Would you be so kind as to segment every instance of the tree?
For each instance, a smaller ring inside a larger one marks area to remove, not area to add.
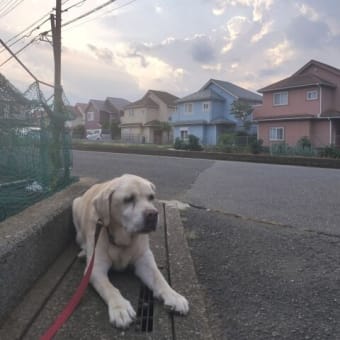
[[[251,124],[247,119],[247,118],[251,113],[253,109],[251,105],[248,103],[239,99],[233,102],[231,106],[231,112],[234,116],[242,121],[244,126],[245,130],[249,130],[251,125]]]

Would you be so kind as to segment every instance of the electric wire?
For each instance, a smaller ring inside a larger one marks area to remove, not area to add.
[[[4,17],[5,16],[11,12],[25,0],[16,0],[13,2],[12,3],[11,7],[8,7],[7,10],[2,10],[4,11],[0,13],[0,17]]]
[[[97,20],[104,17],[106,15],[120,9],[125,7],[138,0],[132,0],[128,2],[119,6],[109,10],[103,13],[101,13],[97,16],[93,18],[90,18],[86,20],[79,23],[78,24],[68,28],[62,30],[65,31],[63,32],[72,30],[75,28],[79,26],[92,21]]]
[[[20,53],[25,49],[36,41],[38,37],[34,37],[32,40],[20,49],[13,54],[16,56]],[[11,60],[14,56],[11,55],[11,56],[2,63],[0,64],[0,68],[1,67]]]

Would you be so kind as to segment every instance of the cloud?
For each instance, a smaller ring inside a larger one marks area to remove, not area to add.
[[[259,41],[266,35],[270,32],[271,28],[273,25],[273,21],[269,21],[271,22],[267,22],[262,25],[260,31],[253,35],[250,42],[255,43]]]
[[[264,16],[269,10],[273,4],[274,0],[215,0],[214,5],[212,9],[212,13],[217,16],[223,15],[228,7],[246,7],[251,8],[252,12],[252,20],[256,22],[261,22]]]
[[[301,15],[306,17],[307,18],[312,21],[318,21],[320,18],[320,16],[318,12],[312,7],[304,3],[297,3],[296,6]]]
[[[268,49],[265,53],[266,59],[270,66],[274,66],[276,67],[287,61],[293,57],[294,53],[292,48],[287,40],[284,40],[284,41],[271,48]]]
[[[325,22],[313,21],[303,16],[298,16],[292,20],[286,32],[287,36],[289,40],[296,48],[303,49],[318,49],[325,46],[330,44],[334,38],[328,26]]]
[[[192,51],[192,57],[194,61],[201,63],[209,63],[214,61],[216,57],[216,53],[211,41],[208,37],[204,36],[200,36],[193,40],[191,51]]]
[[[225,31],[226,30],[228,35],[225,37],[226,43],[224,47],[222,49],[222,53],[226,53],[231,50],[233,46],[233,42],[239,37],[248,22],[248,18],[241,16],[235,16],[228,20],[228,21],[225,27]]]
[[[98,59],[103,61],[106,63],[111,64],[113,59],[113,55],[112,51],[107,48],[99,48],[91,44],[87,44],[88,48],[95,54]]]

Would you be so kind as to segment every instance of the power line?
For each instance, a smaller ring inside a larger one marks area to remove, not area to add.
[[[14,56],[13,55],[7,59],[2,63],[0,64],[0,68],[1,67],[11,60],[15,55],[16,56],[29,46],[36,41],[38,37],[34,37],[29,43],[24,46],[19,50],[14,53]]]
[[[67,12],[68,10],[73,8],[74,7],[79,7],[84,4],[84,2],[87,0],[82,0],[72,5],[65,9],[64,8],[62,12]]]
[[[2,10],[4,11],[0,13],[0,17],[3,17],[10,13],[12,11],[24,1],[25,0],[14,0],[10,6],[10,7],[7,8],[7,10]]]
[[[0,8],[0,12],[4,10],[9,6],[10,6],[11,2],[16,1],[14,0],[9,0],[6,2],[5,0]]]
[[[103,4],[99,6],[98,6],[90,11],[87,12],[67,22],[62,25],[62,27],[64,27],[83,18],[105,7],[116,1],[117,0],[110,0]]]
[[[37,24],[42,20],[48,16],[48,19],[46,20],[49,20],[49,15],[53,12],[51,11],[50,11],[44,15],[37,20],[33,23],[26,27],[25,29],[18,33],[14,36],[6,41],[6,45],[7,44],[16,38],[24,33],[32,27]],[[43,23],[38,24],[40,25]]]
[[[127,6],[136,1],[137,0],[132,0],[128,2],[119,6],[109,10],[103,13],[101,13],[97,16],[93,18],[91,18],[82,22],[77,25],[76,25],[64,30],[64,31],[68,31],[73,29],[88,22],[96,20],[105,16],[106,14],[111,13],[122,8]]]
[[[49,22],[50,18],[48,18],[43,21],[37,26],[28,33],[20,37],[10,44],[7,46],[11,47],[16,44],[20,41],[31,36],[34,31],[40,29],[42,25],[44,25],[48,20]],[[0,55],[4,50],[5,52],[5,49],[1,49],[3,50],[0,50]],[[8,44],[8,41],[5,43]]]
[[[12,41],[15,40],[14,42],[7,46],[11,47],[23,39],[27,37],[31,36],[34,31],[40,29],[42,25],[43,25],[48,21],[50,20],[50,15],[53,11],[54,10],[50,10],[50,11],[46,13],[34,22],[18,33],[6,41],[5,43],[8,44]],[[72,8],[72,7],[79,6],[80,4],[85,2],[87,0],[82,0],[72,5],[65,10],[66,11]],[[29,33],[25,34],[30,28],[34,27]],[[62,3],[65,4],[71,0],[66,0]],[[4,47],[1,51],[0,49],[0,54],[5,51]]]

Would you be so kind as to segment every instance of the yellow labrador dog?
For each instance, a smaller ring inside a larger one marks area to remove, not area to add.
[[[133,263],[136,275],[152,290],[155,297],[160,299],[172,310],[185,315],[189,310],[189,305],[187,300],[171,288],[162,275],[157,266],[149,245],[148,233],[156,229],[158,217],[158,212],[154,205],[155,186],[150,181],[137,176],[127,174],[107,182],[94,185],[80,197],[76,198],[73,203],[73,219],[77,234],[76,239],[81,248],[80,256],[86,256],[88,266],[94,249],[94,238],[97,220],[101,219],[105,227],[101,231],[96,248],[95,261],[90,281],[99,294],[107,304],[110,322],[117,327],[126,328],[133,320],[136,314],[129,301],[124,298],[108,279],[108,272],[112,265],[114,269],[121,270]]]

